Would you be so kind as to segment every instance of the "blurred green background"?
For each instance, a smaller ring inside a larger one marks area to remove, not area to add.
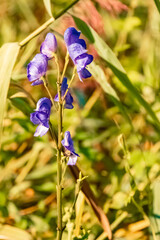
[[[64,130],[70,130],[74,140],[76,151],[80,156],[78,163],[84,175],[88,176],[88,181],[99,203],[110,220],[115,240],[160,239],[160,180],[159,176],[160,170],[160,128],[154,122],[144,108],[131,93],[127,86],[124,86],[108,67],[105,61],[99,55],[94,46],[83,36],[87,42],[88,52],[94,55],[94,61],[99,67],[97,74],[81,83],[77,75],[71,89],[74,100],[74,109],[64,111]],[[3,227],[0,231],[0,235],[17,240],[40,239],[56,239],[56,156],[55,145],[48,134],[41,138],[33,136],[36,127],[29,121],[29,115],[33,110],[38,99],[47,95],[43,86],[31,87],[26,75],[26,66],[38,51],[47,32],[53,31],[58,39],[58,54],[60,67],[62,72],[66,50],[62,36],[66,28],[75,24],[70,14],[65,13],[39,35],[33,39],[20,50],[12,75],[5,108],[5,114],[3,124],[3,133],[0,160],[0,222]],[[159,65],[160,55],[160,16],[153,0],[128,0],[124,1],[112,0],[81,0],[72,7],[68,12],[82,19],[94,29],[113,51],[126,71],[131,82],[149,104],[160,121],[160,69]],[[50,18],[42,1],[34,0],[0,0],[0,45],[9,42],[20,42]],[[107,239],[92,209],[86,202],[83,207],[83,201],[79,200],[83,213],[81,219],[81,227],[78,234],[82,235],[90,229],[88,240],[96,239],[100,240]],[[68,170],[64,187],[63,195],[64,207],[70,207],[74,198],[74,181]],[[56,66],[54,61],[50,61],[48,73],[49,84],[53,97],[56,93]],[[53,15],[56,16],[68,6],[73,1],[59,0],[52,0],[52,7]],[[119,99],[121,105],[115,103],[108,91],[113,91]],[[57,127],[57,117],[53,110],[51,121],[55,128]],[[73,66],[71,60],[66,75],[69,79],[72,74]],[[64,230],[64,239],[67,239],[67,234]]]

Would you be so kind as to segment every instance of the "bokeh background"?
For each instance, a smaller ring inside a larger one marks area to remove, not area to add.
[[[3,125],[3,136],[1,140],[0,167],[0,224],[4,227],[0,231],[0,235],[7,236],[11,239],[19,240],[42,239],[56,239],[56,157],[55,144],[48,134],[41,138],[32,137],[36,127],[29,121],[29,115],[33,110],[38,99],[47,95],[43,86],[31,87],[26,74],[26,66],[38,51],[47,32],[54,31],[58,41],[58,54],[60,67],[62,72],[66,52],[66,48],[63,41],[63,33],[68,26],[76,26],[70,13],[80,18],[92,27],[109,46],[115,54],[126,71],[131,82],[152,108],[158,119],[160,119],[160,69],[159,65],[160,59],[160,16],[153,0],[126,0],[122,1],[114,0],[81,0],[52,24],[20,50],[12,75],[6,103]],[[64,130],[70,130],[74,140],[76,151],[80,156],[78,164],[89,183],[99,203],[108,217],[112,227],[115,240],[160,239],[160,181],[159,177],[160,169],[160,128],[152,120],[144,108],[130,92],[126,86],[120,82],[97,52],[94,46],[82,35],[87,42],[88,52],[94,56],[94,61],[100,68],[97,75],[81,83],[77,75],[71,89],[74,100],[74,109],[64,111]],[[43,1],[33,0],[0,0],[0,45],[9,42],[20,42],[49,18]],[[79,239],[101,240],[107,239],[91,207],[85,202],[83,195],[78,204],[83,212],[80,220],[79,235],[84,236],[89,229],[88,237]],[[75,185],[71,173],[67,171],[63,194],[64,207],[70,207],[73,201]],[[54,97],[56,93],[56,66],[54,60],[50,62],[48,72],[49,86]],[[73,1],[61,0],[51,0],[53,15],[56,16],[68,6]],[[125,114],[120,106],[107,94],[109,90],[115,91],[121,103],[125,109]],[[66,76],[71,79],[74,64],[70,61]],[[53,111],[51,118],[52,125],[57,128],[57,114]],[[67,234],[64,230],[64,239],[67,239]]]

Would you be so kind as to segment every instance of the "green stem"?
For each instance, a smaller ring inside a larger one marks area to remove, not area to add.
[[[61,140],[62,142],[62,115],[63,105],[61,99],[61,85],[59,75],[58,73],[57,83],[58,95],[59,99],[58,110],[58,141],[57,158],[57,205],[58,221],[57,236],[57,240],[61,240],[62,238],[62,161],[61,157],[62,147]]]
[[[64,101],[64,100],[66,96],[73,81],[76,73],[76,67],[74,67],[72,77],[68,85],[68,87],[63,97],[62,101]]]
[[[39,34],[49,26],[49,25],[53,23],[55,19],[52,17],[42,25],[28,36],[18,44],[21,46],[21,47],[27,44],[28,42]]]
[[[75,4],[80,0],[75,0],[64,9],[55,16],[55,17],[56,18],[52,17],[48,20],[42,25],[34,31],[32,33],[19,43],[20,46],[23,47],[25,45],[31,40],[43,31],[50,25],[55,21],[55,19],[59,18],[61,16]]]
[[[49,96],[52,103],[56,110],[57,110],[56,106],[50,91],[48,87],[48,83],[46,77],[44,77],[42,78],[44,86]]]
[[[62,82],[64,77],[65,71],[66,73],[67,66],[69,62],[69,55],[68,50],[65,57],[65,63],[61,77],[61,84]]]

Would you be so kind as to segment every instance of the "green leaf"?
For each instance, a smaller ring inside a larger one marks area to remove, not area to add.
[[[154,0],[156,6],[160,14],[160,1],[158,0]]]
[[[19,43],[7,43],[3,45],[0,50],[0,77],[1,75],[0,82],[0,101],[1,105],[0,110],[0,139],[2,139],[2,127],[5,110],[7,94],[10,82],[12,71],[16,60],[19,52],[20,46],[17,44]]]
[[[88,67],[89,70],[92,74],[95,79],[101,86],[106,93],[112,96],[118,100],[119,100],[119,96],[118,98],[117,94],[110,84],[107,82],[105,74],[101,67],[96,64],[94,63],[96,62],[92,62]]]
[[[89,40],[91,43],[95,43],[93,42],[95,41],[90,29],[86,23],[80,19],[76,17],[73,17],[74,20],[77,26],[81,31]]]
[[[88,37],[88,32],[92,34],[92,38],[95,40],[90,42],[94,42],[94,45],[98,53],[107,63],[113,72],[121,82],[127,89],[131,94],[133,98],[135,98],[145,109],[152,119],[154,123],[158,126],[160,126],[160,123],[157,117],[154,112],[150,106],[140,94],[136,87],[132,84],[127,75],[126,72],[114,53],[113,52],[105,42],[104,40],[100,38],[98,34],[89,26],[80,19],[74,16],[73,17],[73,18],[77,26],[88,39],[90,40],[90,37]]]
[[[45,7],[50,17],[51,16],[52,17],[51,3],[51,1],[49,0],[43,0]]]
[[[13,97],[15,98],[10,98],[11,103],[18,109],[22,112],[25,114],[23,115],[29,116],[30,114],[33,110],[30,106],[29,102],[28,102],[27,98],[19,97]]]
[[[126,110],[120,100],[115,91],[109,83],[107,82],[105,74],[101,67],[96,64],[93,61],[88,67],[89,70],[92,74],[96,81],[100,84],[102,88],[109,96],[111,100],[114,104],[118,106],[118,107],[122,113],[126,118],[131,125],[131,122]]]

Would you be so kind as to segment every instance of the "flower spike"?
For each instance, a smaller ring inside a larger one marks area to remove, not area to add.
[[[66,44],[69,54],[73,62],[77,67],[77,70],[80,80],[83,81],[83,78],[87,78],[91,76],[91,74],[87,69],[86,67],[93,61],[93,56],[88,54],[86,48],[86,44],[84,40],[83,39],[79,39],[80,35],[81,32],[77,31],[74,27],[70,27],[65,31],[64,36],[64,40]]]

